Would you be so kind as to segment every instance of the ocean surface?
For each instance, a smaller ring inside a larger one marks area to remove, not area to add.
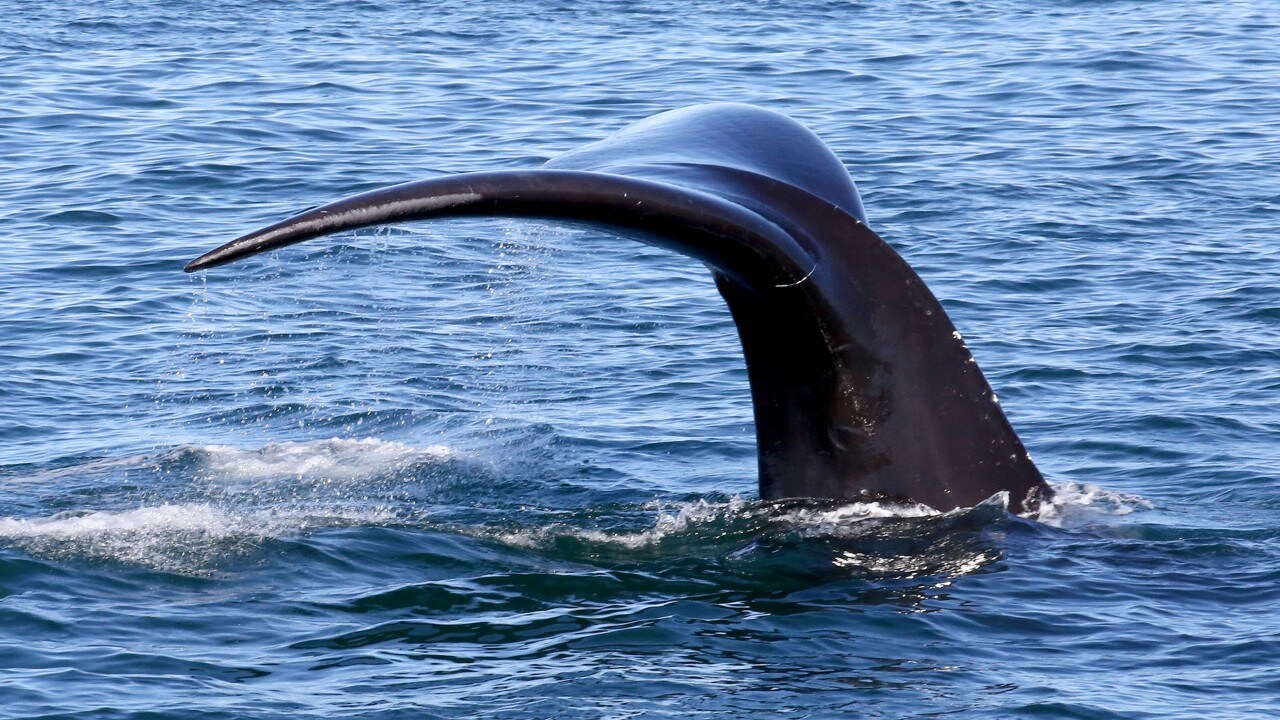
[[[0,651],[0,718],[1266,718],[1280,716],[1280,8],[1276,2],[585,2],[229,1],[0,3]],[[729,314],[699,263],[590,227],[502,219],[423,223],[325,238],[191,277],[181,265],[224,241],[322,202],[392,183],[469,170],[529,167],[664,109],[729,99],[789,113],[828,142],[859,185],[871,224],[921,273],[962,332],[1058,499],[1032,517],[1011,516],[998,501],[943,515],[921,506],[758,502],[751,407],[742,355]]]

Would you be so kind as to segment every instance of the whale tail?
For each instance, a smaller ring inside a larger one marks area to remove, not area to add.
[[[583,221],[633,231],[626,235],[694,257],[708,265],[738,327],[750,380],[757,433],[760,495],[767,499],[790,497],[911,500],[942,510],[973,505],[1004,491],[1014,512],[1029,510],[1050,491],[1006,418],[988,384],[937,299],[902,258],[867,226],[858,192],[843,165],[814,134],[783,115],[745,105],[719,104],[677,110],[647,119],[618,134],[551,161],[543,169],[462,174],[391,186],[321,206],[237,239],[188,263],[187,272],[214,267],[251,255],[323,235],[368,226],[457,216],[506,215]]]

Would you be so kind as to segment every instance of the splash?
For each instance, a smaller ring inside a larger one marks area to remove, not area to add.
[[[320,477],[332,480],[357,480],[406,470],[424,463],[431,463],[457,458],[461,454],[444,444],[418,448],[399,442],[368,438],[354,439],[330,438],[316,441],[271,443],[256,449],[246,450],[224,445],[208,445],[194,449],[203,465],[202,472],[207,476],[224,479]]]
[[[445,445],[416,446],[377,438],[331,438],[304,442],[280,442],[244,449],[222,445],[184,446],[155,455],[108,461],[96,460],[56,470],[60,475],[79,476],[84,486],[116,483],[111,490],[84,496],[85,507],[44,517],[0,517],[0,541],[35,555],[58,559],[117,562],[185,574],[206,574],[232,566],[272,541],[299,538],[324,528],[394,524],[456,534],[578,561],[680,558],[731,558],[764,547],[831,548],[830,562],[861,574],[911,576],[940,571],[967,574],[994,561],[999,550],[968,547],[970,538],[1007,515],[1007,498],[999,495],[976,507],[942,514],[924,505],[881,502],[769,502],[732,497],[552,509],[556,521],[547,523],[548,510],[514,503],[506,510],[478,498],[498,480],[481,461]],[[1102,516],[1117,516],[1152,507],[1147,500],[1089,484],[1057,484],[1055,497],[1032,518],[1053,526],[1079,525]],[[140,490],[130,476],[140,470],[165,479]]]
[[[1033,519],[1054,527],[1071,527],[1106,517],[1124,516],[1135,512],[1155,509],[1153,503],[1137,495],[1110,490],[1097,485],[1084,483],[1053,483],[1054,497],[1048,502],[1043,503]]]

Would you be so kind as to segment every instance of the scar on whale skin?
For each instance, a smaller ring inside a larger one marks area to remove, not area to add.
[[[708,266],[737,326],[747,366],[756,426],[761,498],[899,499],[923,503],[941,511],[974,505],[1007,491],[1012,512],[1030,511],[1052,493],[1007,420],[993,392],[941,305],[903,258],[869,228],[858,192],[842,162],[810,131],[785,115],[743,104],[709,104],[661,113],[533,169],[459,174],[387,187],[320,206],[232,241],[187,264],[188,272],[214,267],[264,251],[324,235],[368,226],[448,217],[494,215],[586,221],[622,231],[621,235],[692,256]]]

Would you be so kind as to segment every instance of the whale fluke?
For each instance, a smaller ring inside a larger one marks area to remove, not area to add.
[[[496,215],[578,220],[635,231],[625,235],[698,258],[709,267],[735,321],[744,351],[754,404],[761,498],[893,499],[921,502],[941,511],[975,505],[999,492],[1007,492],[1013,512],[1029,511],[1051,492],[997,403],[996,397],[939,302],[905,261],[868,227],[858,192],[842,163],[813,133],[784,115],[743,104],[711,104],[668,112],[646,119],[609,138],[556,158],[539,169],[459,174],[388,187],[320,206],[232,241],[188,263],[186,272],[214,267],[267,250],[340,231],[383,224],[457,216]]]

